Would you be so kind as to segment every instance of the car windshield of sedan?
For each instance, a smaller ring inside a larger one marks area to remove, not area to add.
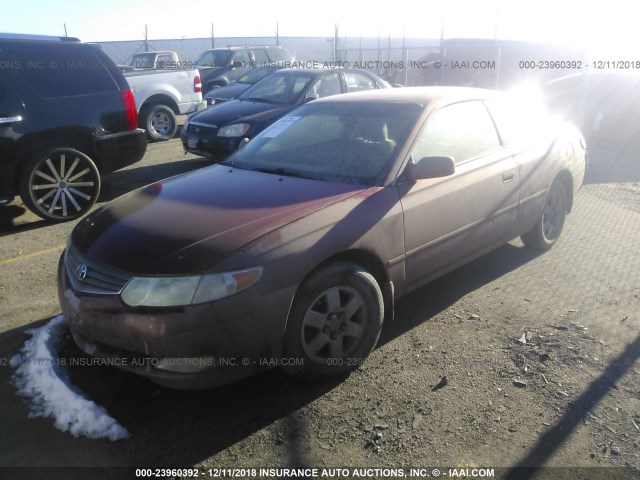
[[[282,118],[253,139],[223,163],[228,166],[287,176],[307,178],[316,180],[372,186],[380,183],[389,170],[398,150],[423,109],[420,105],[405,103],[334,102],[305,105]]]
[[[195,65],[199,66],[208,67],[223,67],[228,65],[230,60],[231,52],[224,50],[222,51],[206,51],[195,61]]]
[[[263,79],[248,89],[239,96],[239,100],[288,105],[295,105],[302,93],[317,76],[313,74],[304,72],[292,72],[287,73],[275,73]]]

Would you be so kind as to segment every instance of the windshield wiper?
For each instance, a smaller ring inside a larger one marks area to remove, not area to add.
[[[309,178],[294,170],[287,169],[285,168],[280,167],[276,168],[256,168],[252,170],[260,172],[285,176],[301,178]]]
[[[272,101],[267,99],[256,97],[250,97],[248,98],[244,97],[240,97],[241,100],[246,101],[256,102],[263,103],[270,103],[268,104],[276,103]]]

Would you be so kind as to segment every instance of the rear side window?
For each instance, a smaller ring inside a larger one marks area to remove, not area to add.
[[[498,128],[502,141],[506,145],[524,145],[539,142],[540,138],[548,134],[554,124],[546,111],[538,106],[532,106],[528,104],[519,103],[515,98],[510,101],[502,100],[499,101],[495,100],[486,101],[486,104]]]
[[[102,61],[90,47],[74,47],[70,48],[48,47],[39,47],[30,48],[17,46],[4,48],[0,53],[0,59],[10,62],[13,71],[21,75],[34,90],[44,97],[66,97],[100,93],[116,92],[120,89]]]

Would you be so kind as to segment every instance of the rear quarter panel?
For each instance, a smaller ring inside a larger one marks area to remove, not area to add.
[[[553,181],[561,175],[570,174],[570,197],[572,198],[582,184],[584,179],[586,166],[586,151],[584,147],[584,140],[578,129],[573,125],[567,122],[555,123],[542,135],[529,145],[515,148],[514,157],[519,166],[521,179],[520,198],[520,223],[522,227],[521,231],[527,231],[531,228],[542,211],[546,194]]]

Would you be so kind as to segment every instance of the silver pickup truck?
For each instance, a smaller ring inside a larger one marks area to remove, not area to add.
[[[177,128],[176,115],[182,115],[191,113],[206,107],[206,103],[203,99],[201,79],[198,69],[176,69],[127,71],[123,72],[133,92],[139,120],[139,126],[145,129],[150,140],[157,141],[169,140],[175,135]]]

